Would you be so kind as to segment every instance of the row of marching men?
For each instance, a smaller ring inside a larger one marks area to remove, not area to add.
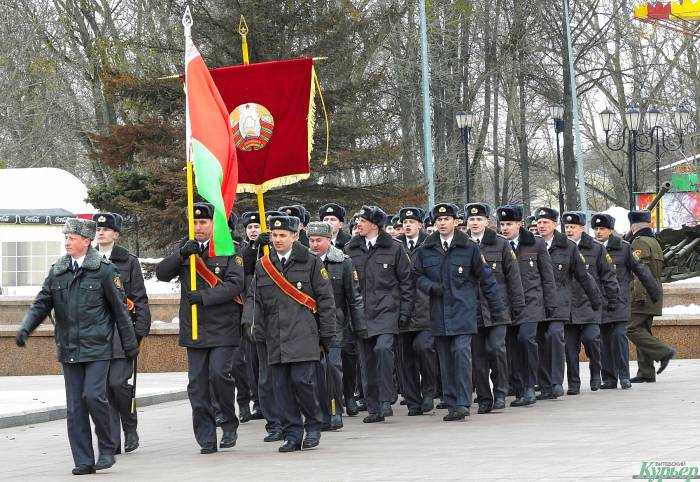
[[[245,346],[243,359],[253,370],[220,369],[227,385],[218,391],[211,372],[206,384],[191,376],[190,386],[200,382],[202,393],[211,393],[212,407],[202,404],[207,430],[197,437],[204,453],[216,451],[216,424],[225,431],[221,448],[235,444],[237,422],[230,387],[247,372],[249,385],[259,398],[254,411],[266,418],[266,442],[281,441],[281,453],[317,447],[322,430],[342,428],[342,414],[355,415],[366,409],[365,423],[381,422],[392,415],[398,391],[411,417],[434,410],[434,399],[440,399],[437,409],[446,409],[445,421],[462,421],[469,415],[474,387],[479,414],[505,408],[508,394],[516,396],[509,405],[516,407],[563,396],[565,368],[569,396],[580,393],[579,352],[582,344],[590,361],[590,389],[630,388],[632,382],[654,381],[654,360],[664,369],[675,353],[651,336],[651,320],[661,307],[660,271],[647,211],[631,212],[632,245],[613,235],[614,219],[601,213],[592,218],[596,239],[585,233],[586,215],[575,211],[562,214],[566,234],[558,232],[559,212],[547,207],[534,211],[538,235],[524,228],[521,205],[500,206],[495,213],[500,234],[489,227],[492,214],[486,203],[467,204],[463,215],[454,203],[436,204],[427,219],[421,208],[405,207],[398,214],[403,233],[395,237],[388,233],[389,217],[377,206],[364,206],[350,221],[352,236],[344,234],[345,209],[333,203],[321,207],[318,222],[311,222],[303,206],[288,206],[267,214],[268,233],[260,232],[259,212],[243,213],[242,220],[247,235],[238,254],[230,260],[207,256],[207,231],[201,231],[200,241],[185,242],[169,262],[167,257],[156,272],[161,280],[180,275],[182,282],[181,339],[189,354],[208,339],[223,340],[210,321],[204,292],[216,288],[203,286],[202,300],[187,289],[186,257],[196,252],[225,287],[227,272],[237,272],[243,286],[227,292],[227,313],[231,314],[232,298],[239,295],[240,331],[234,329],[236,346]],[[202,303],[202,338],[193,343],[187,322],[190,303]],[[629,374],[628,335],[638,344],[639,374],[633,378]],[[202,216],[211,217],[213,207],[201,204]],[[200,373],[189,355],[191,372]],[[197,429],[196,400],[192,405]],[[425,224],[431,224],[432,234],[426,233]]]
[[[505,408],[508,394],[516,396],[509,405],[516,407],[563,396],[565,366],[569,396],[580,393],[579,356],[581,343],[590,359],[591,389],[629,388],[632,382],[654,382],[656,360],[661,373],[675,353],[651,334],[652,317],[661,313],[660,248],[648,226],[651,215],[645,211],[630,212],[630,243],[613,235],[614,219],[601,213],[592,217],[595,239],[585,233],[586,215],[575,211],[562,214],[566,234],[557,231],[559,212],[546,207],[535,210],[536,235],[524,228],[521,205],[500,206],[495,213],[500,235],[490,227],[492,213],[486,203],[467,204],[462,214],[454,203],[438,203],[426,217],[420,208],[404,207],[398,215],[403,233],[393,236],[385,229],[391,224],[381,208],[366,205],[351,218],[351,236],[344,233],[345,210],[335,203],[322,206],[318,222],[311,222],[303,206],[289,206],[268,214],[269,232],[261,232],[260,215],[250,211],[241,217],[247,235],[234,256],[216,256],[211,242],[214,207],[200,202],[194,208],[195,240],[186,240],[156,267],[158,280],[181,280],[180,344],[187,348],[188,388],[195,437],[203,454],[236,446],[239,422],[264,417],[267,442],[283,441],[278,451],[289,452],[319,446],[321,430],[342,428],[342,414],[355,415],[366,409],[365,423],[381,422],[392,415],[399,391],[411,417],[432,411],[437,398],[445,421],[463,421],[469,414],[475,388],[479,414]],[[78,474],[112,466],[119,439],[105,440],[106,424],[99,424],[100,461],[82,464],[72,443]],[[28,333],[41,321],[48,297],[65,296],[51,280],[18,333],[18,344],[25,344]],[[637,346],[639,372],[633,379],[629,375],[628,335]],[[121,276],[95,288],[93,304],[112,286],[124,296]],[[93,240],[96,226],[70,225],[67,234]],[[138,353],[123,325],[118,326],[128,361]],[[59,262],[78,274],[85,257]],[[127,446],[132,450],[139,444],[134,425],[127,432]],[[189,287],[190,256],[196,260],[196,287]],[[191,305],[198,307],[198,336],[192,332]],[[105,213],[102,225],[111,226],[117,215]],[[137,325],[135,335],[146,336],[149,328]],[[63,360],[66,374],[71,366],[81,360]],[[89,403],[83,416],[95,418]],[[233,404],[236,391],[241,420]],[[113,324],[106,338],[112,345]],[[87,250],[91,270],[94,252]],[[82,458],[94,457],[86,447]],[[97,257],[109,265],[108,256]]]

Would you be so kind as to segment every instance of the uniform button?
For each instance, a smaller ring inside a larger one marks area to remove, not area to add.
[[[72,358],[69,360],[72,362],[75,360]]]

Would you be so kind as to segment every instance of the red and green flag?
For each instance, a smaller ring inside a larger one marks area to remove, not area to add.
[[[228,225],[228,219],[234,204],[238,181],[238,167],[237,154],[227,108],[200,54],[189,36],[186,36],[186,73],[185,77],[187,121],[187,150],[189,158],[193,164],[198,194],[214,206],[213,230],[209,245],[209,256],[232,256],[235,251]]]

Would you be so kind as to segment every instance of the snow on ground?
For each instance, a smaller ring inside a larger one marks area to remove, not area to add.
[[[681,280],[671,282],[671,284],[676,285],[698,285],[699,288],[700,286],[700,277],[692,277],[694,278],[689,278]]]
[[[694,304],[688,305],[677,305],[670,307],[664,307],[662,313],[665,315],[675,315],[700,314],[700,305]]]

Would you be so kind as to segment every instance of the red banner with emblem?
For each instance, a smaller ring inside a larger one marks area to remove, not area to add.
[[[238,192],[255,192],[294,183],[308,178],[310,173],[309,163],[313,142],[314,119],[315,75],[311,58],[282,61],[258,63],[247,65],[225,67],[211,70],[211,75],[228,111],[238,155]]]

